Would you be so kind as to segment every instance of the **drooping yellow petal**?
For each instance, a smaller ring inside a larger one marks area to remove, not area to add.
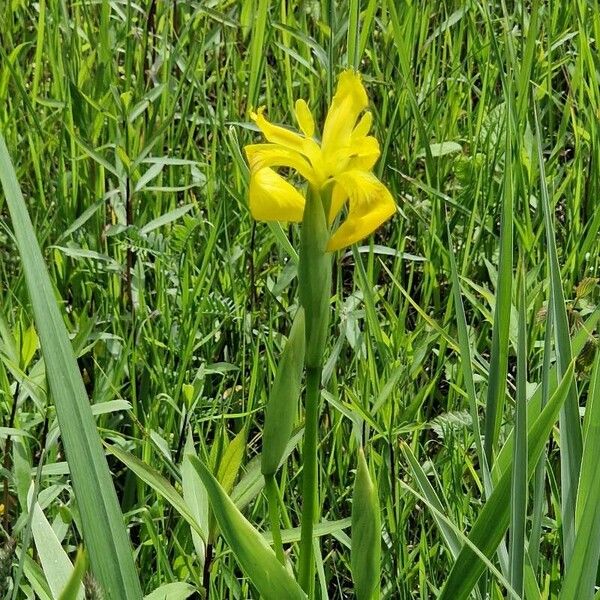
[[[249,199],[250,210],[254,219],[261,221],[285,221],[298,222],[302,221],[305,202],[304,197],[290,184],[272,169],[265,168],[252,173],[250,178]]]
[[[268,167],[288,167],[293,169],[305,179],[313,185],[318,185],[317,178],[314,171],[309,162],[302,154],[280,145],[276,144],[252,144],[245,147],[245,152],[247,157],[251,172],[255,172]]]
[[[359,115],[366,107],[368,103],[367,95],[359,75],[353,71],[347,70],[340,75],[336,92],[326,118],[323,130],[322,152],[325,157],[339,148],[347,146]]]
[[[298,99],[295,104],[295,115],[299,126],[304,135],[309,138],[313,137],[315,129],[314,119],[310,110],[307,104],[303,99]]]
[[[393,215],[396,210],[396,205],[389,191],[372,173],[358,170],[344,172],[336,178],[336,187],[343,189],[349,204],[348,216],[329,240],[327,251],[333,251],[348,246],[366,237]],[[340,190],[335,200],[339,203],[343,195]],[[333,204],[335,193],[331,195]]]
[[[270,142],[281,145],[298,152],[302,153],[304,148],[304,137],[286,128],[271,124],[264,116],[264,107],[260,107],[256,113],[252,112],[250,116],[257,125],[264,135],[266,139]]]

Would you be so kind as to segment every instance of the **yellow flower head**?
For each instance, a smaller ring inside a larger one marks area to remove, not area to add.
[[[347,202],[348,206],[347,217],[333,233],[326,249],[332,251],[349,245],[367,236],[394,214],[396,207],[390,192],[371,171],[380,154],[378,141],[369,134],[373,116],[367,111],[358,119],[368,104],[367,94],[357,73],[348,70],[341,74],[335,94],[324,124],[321,144],[314,139],[315,125],[311,111],[304,100],[298,100],[295,105],[295,116],[302,134],[271,123],[264,117],[262,108],[251,115],[269,143],[248,145],[245,149],[251,172],[249,195],[250,210],[255,219],[263,221],[302,221],[305,203],[305,198],[297,189],[273,169],[279,167],[291,168],[304,179],[318,192],[328,190],[331,194],[329,220],[330,226]]]

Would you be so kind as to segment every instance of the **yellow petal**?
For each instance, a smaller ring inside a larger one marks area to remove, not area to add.
[[[334,186],[331,195],[328,219],[330,225],[331,225],[344,205],[348,199],[348,195],[344,187],[334,182]]]
[[[372,114],[370,111],[366,111],[352,132],[351,136],[352,140],[356,140],[362,137],[366,137],[369,132],[372,125]]]
[[[269,168],[264,168],[251,174],[249,193],[249,203],[251,213],[254,219],[261,221],[289,221],[298,222],[302,221],[305,201],[304,197],[290,184],[273,170]]]
[[[345,168],[348,170],[359,170],[370,171],[377,161],[380,155],[379,142],[372,136],[366,136],[359,139],[351,144],[350,151],[350,158]]]
[[[395,213],[396,205],[389,191],[372,173],[356,170],[344,172],[336,178],[336,187],[343,189],[349,202],[348,216],[330,239],[327,247],[327,251],[333,251],[350,245],[364,238],[370,234]],[[342,195],[340,191],[336,199],[338,203]]]
[[[303,154],[314,164],[320,160],[320,149],[317,143],[313,140],[281,126],[274,125],[267,120],[263,115],[264,107],[261,107],[257,113],[251,113],[251,118],[253,119],[268,141],[274,143]]]
[[[266,139],[270,142],[284,146],[297,152],[303,152],[305,138],[297,133],[283,127],[271,124],[263,115],[264,107],[261,107],[257,113],[251,113],[251,117],[255,122],[264,135]]]
[[[247,157],[251,172],[256,172],[268,167],[288,167],[293,169],[313,185],[318,185],[316,175],[309,162],[303,155],[278,144],[254,144],[248,145],[244,148]]]
[[[299,126],[302,132],[309,138],[313,137],[315,129],[314,119],[310,110],[307,104],[304,100],[300,99],[295,102],[295,115]]]
[[[333,99],[324,124],[322,150],[325,157],[337,148],[347,146],[359,115],[361,111],[365,109],[368,103],[367,95],[359,75],[351,70],[346,70],[340,76],[336,92]]]

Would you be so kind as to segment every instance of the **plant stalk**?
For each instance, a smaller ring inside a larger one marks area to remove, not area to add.
[[[314,525],[319,517],[318,470],[317,454],[318,446],[318,428],[320,405],[320,391],[323,359],[326,347],[329,318],[329,305],[331,286],[331,257],[326,250],[329,233],[326,215],[328,211],[329,201],[328,195],[322,196],[317,190],[309,189],[304,213],[299,268],[298,272],[300,301],[305,310],[305,328],[306,342],[305,357],[306,379],[305,404],[305,423],[303,457],[303,489],[299,567],[299,583],[310,599],[314,595],[314,569],[313,536]]]
[[[322,367],[307,368],[307,381],[305,403],[305,422],[303,460],[303,499],[301,529],[299,570],[299,583],[310,599],[313,595],[314,577],[313,534],[314,525],[318,518],[319,506],[318,479],[318,463],[317,458],[320,387]]]

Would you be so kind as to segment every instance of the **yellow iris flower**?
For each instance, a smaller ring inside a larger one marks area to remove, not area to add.
[[[251,115],[269,143],[247,145],[245,149],[251,172],[249,195],[249,203],[252,216],[259,221],[302,221],[306,199],[296,188],[275,171],[273,167],[293,168],[319,194],[330,193],[329,226],[333,224],[344,205],[348,205],[347,216],[330,237],[326,250],[332,251],[345,247],[366,237],[395,213],[396,205],[388,189],[371,171],[380,154],[379,144],[373,136],[368,135],[372,122],[372,115],[368,111],[358,118],[368,105],[367,95],[358,73],[348,70],[341,74],[335,94],[324,124],[321,144],[314,139],[315,125],[310,109],[304,100],[298,100],[295,105],[295,114],[301,133],[297,133],[283,127],[274,125],[265,119],[262,108]]]

